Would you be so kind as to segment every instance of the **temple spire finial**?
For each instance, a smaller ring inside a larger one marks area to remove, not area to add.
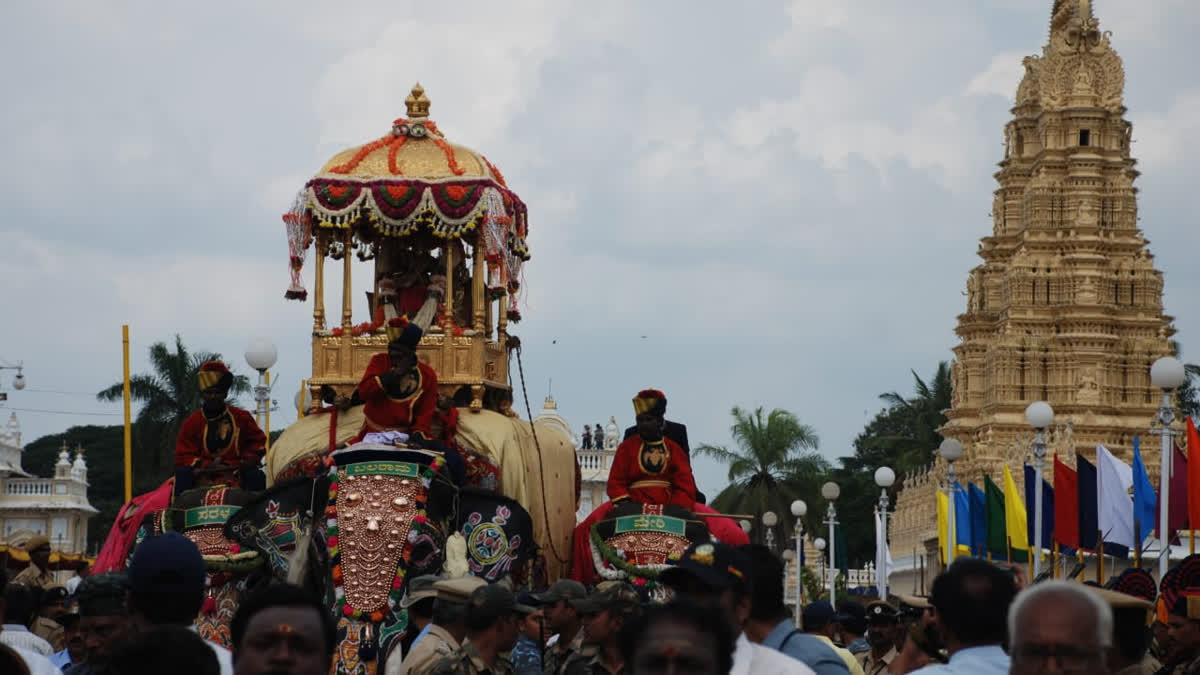
[[[410,120],[425,119],[429,117],[430,100],[426,95],[422,86],[419,82],[414,85],[409,96],[405,99],[407,115]]]

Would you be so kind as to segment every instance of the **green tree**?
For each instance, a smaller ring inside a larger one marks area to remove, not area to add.
[[[205,361],[221,360],[220,354],[209,352],[189,352],[177,334],[173,350],[164,342],[156,342],[149,347],[150,363],[154,373],[133,375],[130,379],[131,400],[140,404],[133,431],[139,451],[134,456],[134,480],[135,494],[151,490],[172,474],[175,441],[182,421],[201,404],[196,372]],[[104,401],[117,401],[123,398],[123,383],[119,382],[97,393],[97,399]],[[235,375],[230,394],[236,395],[250,392],[250,381],[244,376]]]
[[[1185,362],[1186,382],[1176,390],[1177,400],[1182,416],[1195,418],[1200,415],[1200,391],[1197,384],[1200,380],[1200,365]],[[1179,342],[1172,339],[1169,343],[1172,354],[1179,360],[1183,361],[1182,348]]]
[[[888,449],[894,461],[902,470],[908,470],[928,464],[933,458],[934,452],[942,440],[939,430],[946,422],[945,411],[951,407],[952,386],[951,373],[948,362],[939,362],[933,376],[927,384],[915,371],[911,371],[914,379],[914,396],[906,398],[895,392],[884,393],[879,396],[888,406],[887,412],[894,413],[889,419],[893,424],[886,428],[886,432],[873,437],[870,442],[873,446]]]
[[[705,444],[696,448],[696,453],[710,456],[727,465],[729,485],[711,500],[711,507],[723,513],[753,514],[755,518],[752,531],[760,542],[766,534],[759,516],[772,510],[780,518],[774,530],[777,545],[783,547],[790,541],[792,524],[790,505],[796,498],[814,505],[819,497],[819,486],[831,467],[826,460],[815,452],[820,441],[814,427],[801,423],[796,415],[785,410],[775,409],[765,415],[762,406],[750,412],[736,406],[730,411],[734,421],[730,433],[737,448],[732,450],[724,446]]]

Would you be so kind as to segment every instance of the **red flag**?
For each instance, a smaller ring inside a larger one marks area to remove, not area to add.
[[[1186,471],[1188,490],[1188,522],[1192,524],[1200,524],[1200,436],[1192,420],[1189,416],[1186,421],[1186,436],[1188,456],[1187,471]],[[1197,453],[1197,457],[1192,457],[1191,453]]]
[[[1178,531],[1188,528],[1188,476],[1189,464],[1185,455],[1179,448],[1174,447],[1174,463],[1169,482],[1170,494],[1168,508],[1168,530],[1171,534],[1173,541],[1178,541]]]
[[[1078,480],[1076,472],[1061,462],[1056,455],[1054,461],[1053,485],[1054,489],[1054,539],[1058,544],[1076,549],[1080,547],[1079,538],[1078,494]]]

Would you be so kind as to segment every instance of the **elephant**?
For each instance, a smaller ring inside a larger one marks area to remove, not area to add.
[[[547,585],[566,574],[570,566],[572,532],[574,527],[578,477],[573,438],[569,430],[551,418],[536,418],[533,423],[488,410],[474,411],[460,407],[456,440],[464,455],[478,454],[495,463],[499,469],[499,492],[524,507],[532,518],[533,542],[541,553],[537,565],[539,585]],[[349,441],[361,430],[363,421],[362,406],[305,415],[289,426],[271,446],[265,460],[268,484],[299,476],[313,476],[320,472],[329,449]]]
[[[624,502],[615,505],[609,514],[593,526],[590,535],[590,550],[597,578],[601,580],[624,580],[647,589],[651,597],[664,597],[664,591],[657,586],[656,580],[660,572],[670,566],[671,558],[681,555],[691,544],[712,541],[708,525],[690,511],[674,505],[652,505]]]

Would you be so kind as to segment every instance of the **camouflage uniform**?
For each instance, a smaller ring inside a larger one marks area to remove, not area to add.
[[[497,657],[495,668],[488,667],[476,649],[468,641],[451,655],[438,662],[430,672],[431,675],[516,675],[511,663],[501,657]]]
[[[547,650],[544,657],[543,675],[558,675],[571,656],[579,652],[583,643],[584,632],[581,626],[574,637],[564,647],[561,640]]]
[[[617,581],[601,582],[588,598],[569,601],[583,617],[607,611],[610,616],[616,615],[628,620],[640,612],[640,598],[636,590],[628,583]],[[610,671],[605,662],[603,644],[589,642],[567,659],[562,668],[563,675],[614,675],[625,672],[624,664],[617,671]],[[609,640],[615,640],[615,636],[609,636]]]

